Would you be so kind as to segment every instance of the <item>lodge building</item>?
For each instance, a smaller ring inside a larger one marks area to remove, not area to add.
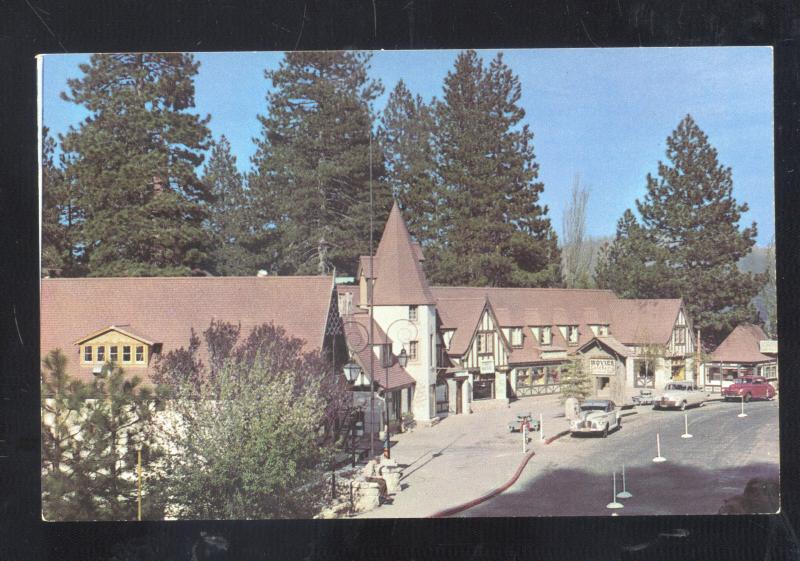
[[[431,423],[444,416],[468,413],[488,403],[559,392],[561,375],[569,361],[579,358],[591,374],[594,395],[625,403],[643,388],[661,388],[670,380],[699,380],[693,326],[681,299],[622,299],[609,290],[430,286],[424,273],[424,249],[412,240],[397,203],[391,211],[375,254],[360,257],[354,283],[337,283],[335,276],[43,279],[41,286],[41,355],[59,347],[69,356],[68,373],[88,380],[109,359],[146,378],[152,373],[155,357],[188,344],[192,328],[199,335],[215,320],[239,324],[245,337],[252,327],[271,322],[282,327],[287,335],[304,340],[304,350],[345,357],[333,363],[338,369],[345,361],[361,368],[353,384],[354,400],[365,406],[369,397],[378,400],[378,417],[366,420],[375,427],[385,411],[393,424],[410,413],[418,423]],[[200,359],[207,359],[207,351],[201,343]]]

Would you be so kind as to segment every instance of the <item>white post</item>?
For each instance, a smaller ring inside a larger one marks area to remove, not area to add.
[[[523,424],[522,429],[521,431],[523,439],[522,444],[522,448],[523,454],[527,453],[527,422],[523,420],[522,426]]]
[[[661,434],[657,433],[657,457],[653,458],[652,462],[658,463],[665,462],[667,459],[661,456],[660,445],[660,435]]]
[[[541,442],[545,439],[544,435],[543,426],[543,415],[541,412],[539,416],[540,423],[539,427],[540,437]]]
[[[681,438],[686,439],[692,438],[693,436],[694,435],[688,433],[688,414],[684,413],[685,421],[685,430],[684,434],[681,435]]]
[[[625,466],[623,463],[622,468],[622,473],[623,491],[616,494],[617,498],[625,499],[633,497],[631,493],[627,491],[626,484],[626,479]]]
[[[749,416],[745,413],[744,412],[744,395],[742,395],[741,398],[741,413],[736,417],[743,418]]]
[[[619,509],[624,507],[624,505],[618,502],[616,499],[617,494],[616,489],[616,472],[613,472],[612,476],[613,480],[613,489],[612,502],[608,503],[607,506],[608,509]]]

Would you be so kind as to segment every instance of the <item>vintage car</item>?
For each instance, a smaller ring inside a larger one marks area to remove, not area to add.
[[[616,429],[621,428],[622,422],[620,412],[613,401],[596,399],[586,401],[581,404],[578,418],[570,422],[570,429],[571,435],[586,433],[600,433],[605,438],[611,429]]]
[[[703,406],[709,395],[706,391],[698,387],[694,382],[688,381],[674,381],[666,384],[663,392],[653,401],[653,409],[676,408],[683,410],[691,406]]]
[[[775,390],[771,384],[762,377],[756,376],[744,376],[734,380],[733,384],[723,389],[721,393],[725,401],[733,400],[738,401],[743,400],[748,403],[751,399],[762,399],[771,400],[775,395]]]

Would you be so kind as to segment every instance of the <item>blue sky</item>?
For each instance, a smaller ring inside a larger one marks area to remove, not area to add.
[[[545,188],[541,201],[549,207],[553,224],[560,235],[564,210],[575,174],[590,188],[587,227],[590,236],[613,235],[617,219],[645,193],[645,174],[656,172],[658,160],[665,160],[665,141],[682,117],[690,112],[717,149],[721,163],[733,168],[734,196],[751,207],[741,224],[759,223],[758,243],[765,246],[774,235],[773,154],[773,100],[772,49],[765,47],[724,47],[720,48],[663,48],[504,50],[505,61],[520,78],[525,120],[535,134],[534,146]],[[213,116],[209,125],[214,136],[227,135],[242,171],[248,169],[255,147],[251,139],[260,133],[256,115],[266,113],[265,95],[270,85],[264,77],[264,70],[278,66],[283,53],[197,53],[201,65],[196,81],[196,112]],[[443,79],[452,66],[458,51],[374,51],[369,74],[381,80],[386,90],[375,106],[380,111],[394,85],[402,78],[411,90],[427,100],[441,96]],[[48,55],[43,63],[42,122],[58,135],[88,116],[80,106],[61,100],[58,94],[66,89],[66,78],[81,76],[78,64],[88,61],[88,55]],[[487,50],[478,52],[488,62],[498,51]]]

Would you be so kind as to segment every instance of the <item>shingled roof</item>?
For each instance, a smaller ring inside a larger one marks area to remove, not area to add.
[[[357,361],[365,373],[369,377],[370,365],[374,370],[374,382],[384,389],[395,390],[414,385],[416,380],[398,363],[397,357],[393,354],[391,366],[387,369],[381,366],[380,359],[368,345],[370,334],[369,330],[370,320],[368,313],[359,313],[342,317],[344,328],[349,348],[356,354]],[[375,344],[389,342],[386,335],[373,318],[371,335]],[[373,353],[373,359],[371,364],[369,353]]]
[[[760,353],[759,341],[770,339],[759,326],[750,324],[743,324],[736,327],[717,348],[711,355],[712,360],[716,362],[724,362],[750,364],[774,361],[776,359]]]
[[[421,251],[415,248],[396,201],[391,211],[375,256],[375,281],[373,295],[375,305],[434,305],[435,301],[420,263]]]
[[[67,278],[43,279],[41,283],[41,352],[43,356],[53,349],[61,348],[68,358],[68,373],[86,380],[92,378],[91,367],[81,367],[77,342],[94,333],[116,326],[121,330],[161,344],[163,353],[188,345],[191,328],[200,336],[210,326],[211,319],[239,324],[245,337],[254,326],[272,322],[286,330],[286,335],[304,340],[304,351],[321,349],[332,294],[333,278],[317,276],[299,276],[294,277],[145,277],[107,278]],[[130,372],[149,377],[153,360],[147,368],[129,368]],[[206,362],[205,346],[201,345],[200,358]]]

